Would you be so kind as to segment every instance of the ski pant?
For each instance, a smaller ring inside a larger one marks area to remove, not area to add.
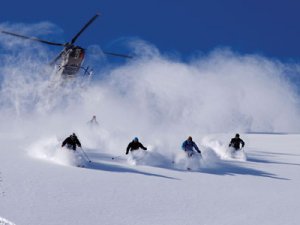
[[[192,157],[195,153],[194,151],[187,150],[185,151],[188,157]]]

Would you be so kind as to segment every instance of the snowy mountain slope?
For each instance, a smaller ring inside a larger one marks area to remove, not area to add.
[[[2,140],[1,157],[2,194],[0,208],[1,216],[17,224],[150,224],[298,224],[299,218],[298,210],[300,205],[297,196],[299,186],[300,146],[299,135],[245,134],[247,161],[219,159],[201,168],[197,171],[190,172],[170,167],[165,168],[143,165],[132,166],[125,160],[113,161],[108,155],[96,150],[92,153],[88,153],[93,162],[85,168],[57,164],[53,161],[32,158],[23,148],[21,140],[14,140],[16,144],[12,145],[10,141]],[[220,135],[208,137],[220,142],[230,135]],[[204,147],[203,154],[213,150]],[[209,162],[212,157],[206,156]]]

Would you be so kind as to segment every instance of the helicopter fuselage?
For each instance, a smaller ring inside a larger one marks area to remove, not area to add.
[[[85,50],[82,48],[78,46],[72,46],[65,49],[63,54],[62,55],[61,61],[59,65],[59,69],[62,70],[62,75],[67,77],[74,76],[75,76],[82,67],[82,65],[84,58],[85,54]]]

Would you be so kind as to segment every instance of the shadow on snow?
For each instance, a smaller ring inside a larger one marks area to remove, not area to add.
[[[262,177],[277,179],[282,180],[288,180],[290,179],[278,177],[276,174],[274,174],[255,169],[249,168],[240,165],[239,166],[240,162],[232,161],[219,161],[214,163],[214,165],[210,167],[202,167],[197,170],[193,170],[188,172],[198,172],[217,175],[232,175],[230,176],[239,175],[246,175]],[[89,155],[94,159],[107,162],[107,163],[92,162],[88,168],[93,169],[114,172],[136,173],[138,174],[158,177],[172,179],[179,179],[172,177],[162,175],[145,172],[123,166],[118,165],[115,163],[124,163],[125,160],[123,156],[118,157],[114,157],[109,154],[103,153],[90,153]],[[186,172],[186,170],[182,170],[171,166],[162,166],[164,165],[153,166],[149,165],[152,167],[162,168],[174,171]],[[250,157],[250,162],[255,162],[254,158]],[[272,163],[267,161],[262,160],[257,162],[261,162]]]
[[[244,167],[234,164],[236,163],[231,161],[225,162],[226,161],[222,162],[215,163],[215,167],[209,168],[202,168],[201,167],[200,172],[212,174],[217,175],[232,175],[230,176],[239,175],[246,175],[262,177],[277,179],[282,180],[288,180],[290,179],[280,177],[275,174],[270,173],[260,170]]]
[[[282,153],[267,152],[259,151],[254,151],[257,153],[253,153],[249,154],[248,159],[249,162],[262,163],[272,164],[287,165],[296,166],[300,166],[300,164],[299,163],[295,163],[283,162],[271,160],[264,159],[263,160],[261,156],[263,155],[265,156],[274,158],[280,156],[291,156],[295,157],[299,156],[298,154]]]
[[[122,173],[134,173],[144,175],[158,177],[160,178],[175,179],[179,180],[176,178],[162,175],[153,173],[145,172],[138,170],[130,168],[123,166],[118,165],[114,163],[113,164],[108,162],[109,163],[96,162],[92,161],[92,162],[87,164],[86,167],[86,169],[91,169],[104,171]],[[112,162],[112,156],[107,155],[109,154],[104,154],[95,153],[91,154],[89,154],[94,156],[93,159],[99,159],[103,161],[108,161]]]

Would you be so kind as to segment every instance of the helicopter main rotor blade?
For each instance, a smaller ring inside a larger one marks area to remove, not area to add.
[[[90,19],[85,25],[73,38],[70,43],[71,45],[74,44],[74,43],[84,30],[97,18],[100,14],[98,13]]]
[[[116,53],[108,52],[102,52],[105,54],[114,56],[118,57],[129,58],[133,58],[133,57],[128,55]]]
[[[22,35],[6,31],[2,31],[4,30],[0,31],[2,33],[13,36],[21,38],[30,40],[39,42],[50,45],[61,46],[65,46],[65,44],[58,43],[52,42],[51,42],[44,40],[34,37],[29,37]]]

